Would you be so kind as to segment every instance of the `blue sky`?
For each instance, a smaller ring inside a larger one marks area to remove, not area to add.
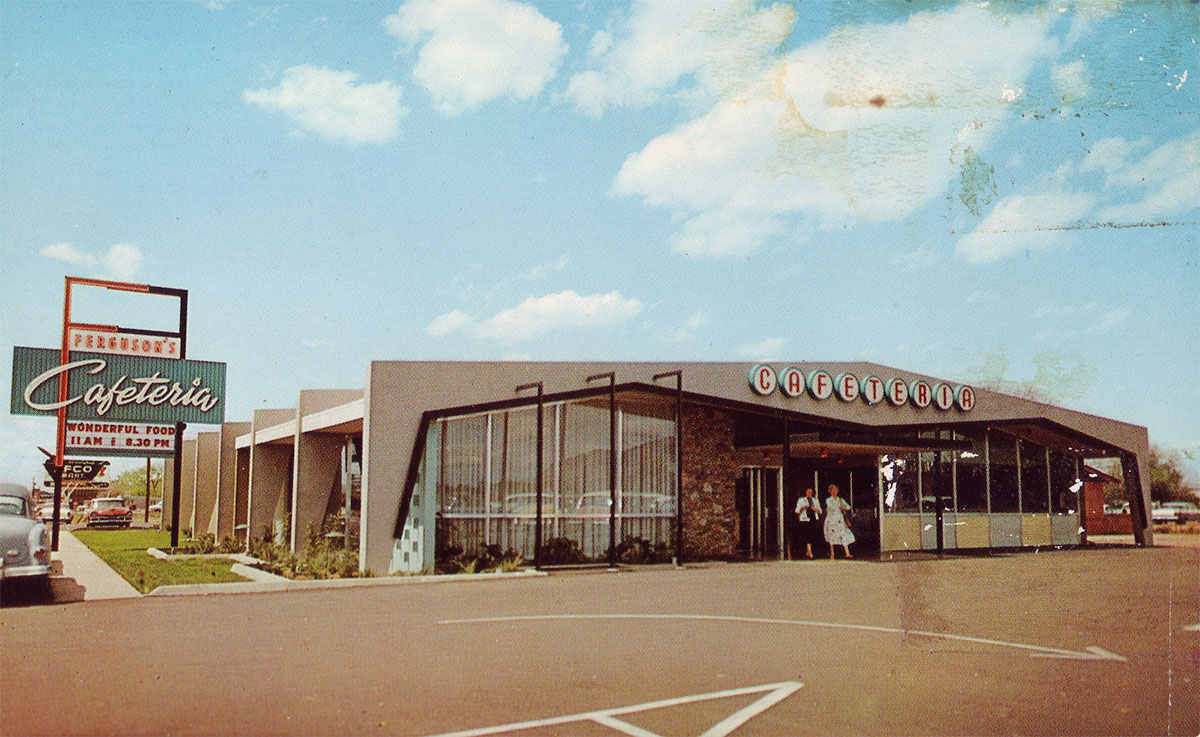
[[[1193,2],[968,3],[816,2],[527,3],[504,0],[264,3],[210,2],[5,2],[0,9],[0,346],[57,344],[64,275],[101,276],[190,290],[189,357],[228,362],[228,418],[248,418],[254,408],[292,405],[301,387],[360,387],[370,359],[558,359],[867,360],[962,381],[1007,386],[1025,383],[1066,406],[1148,426],[1153,442],[1200,454],[1200,195],[1200,8]],[[26,482],[38,470],[37,446],[53,443],[52,421],[0,416],[0,479]],[[164,320],[152,307],[97,298],[79,308],[136,321]]]

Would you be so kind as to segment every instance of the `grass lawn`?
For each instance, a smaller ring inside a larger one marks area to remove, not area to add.
[[[232,561],[228,558],[190,559],[170,561],[153,558],[146,553],[147,547],[167,548],[170,544],[170,533],[166,531],[138,529],[118,530],[84,529],[71,531],[73,535],[143,594],[159,586],[177,584],[234,582],[248,580],[231,572]]]

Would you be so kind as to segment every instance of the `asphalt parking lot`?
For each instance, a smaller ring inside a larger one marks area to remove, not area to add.
[[[519,734],[523,735],[1078,734],[1197,734],[1200,730],[1200,548],[1160,548],[1110,549],[898,562],[836,561],[718,564],[700,568],[557,574],[544,578],[196,597],[152,597],[0,609],[5,658],[0,680],[0,734]]]

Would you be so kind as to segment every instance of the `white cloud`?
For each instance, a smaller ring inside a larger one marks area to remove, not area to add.
[[[780,358],[780,353],[787,342],[788,338],[774,337],[751,343],[743,344],[738,350],[739,355],[756,360],[776,360]]]
[[[1097,213],[1097,219],[1103,223],[1125,224],[1164,221],[1198,209],[1200,186],[1200,131],[1193,131],[1154,148],[1138,159],[1129,156],[1136,147],[1118,139],[1104,139],[1084,161],[1080,168],[1101,168],[1105,173],[1106,198],[1112,202]],[[1130,197],[1131,190],[1137,193]]]
[[[1064,105],[1069,106],[1083,98],[1088,94],[1089,90],[1086,79],[1086,67],[1080,59],[1069,63],[1054,66],[1051,70],[1051,77],[1059,96],[1059,101]]]
[[[519,276],[527,280],[538,280],[555,273],[559,273],[565,270],[571,263],[571,259],[568,254],[564,254],[554,261],[537,264],[531,267]]]
[[[683,83],[696,86],[708,92],[734,91],[760,75],[765,62],[778,53],[778,48],[788,37],[797,12],[789,5],[781,2],[766,8],[757,8],[747,0],[673,0],[666,2],[635,0],[626,14],[617,17],[610,29],[596,32],[589,45],[590,69],[572,76],[565,93],[583,112],[598,116],[610,107],[646,107],[673,93]]]
[[[628,321],[642,311],[644,305],[635,298],[626,299],[618,292],[581,296],[570,289],[562,292],[541,297],[528,297],[516,307],[502,311],[478,324],[476,331],[481,337],[508,340],[532,338],[552,330],[572,328],[611,326]]]
[[[1013,254],[1028,250],[1041,250],[1052,247],[1061,242],[1063,230],[1071,228],[1096,205],[1097,198],[1087,193],[1048,192],[1031,195],[1016,195],[1003,198],[973,231],[958,241],[955,251],[972,264],[993,262]]]
[[[1119,137],[1099,140],[1079,164],[1068,161],[1057,166],[1051,176],[1052,186],[1044,191],[1007,197],[997,203],[990,214],[969,234],[959,241],[955,250],[970,263],[986,263],[1026,250],[1050,247],[1062,241],[1068,231],[1096,227],[1122,227],[1165,224],[1185,213],[1195,212],[1198,207],[1196,192],[1200,191],[1200,131],[1193,131],[1151,149],[1139,158],[1137,153],[1149,145],[1145,139],[1132,143]],[[1079,175],[1099,173],[1104,181],[1092,192],[1068,192],[1063,189],[1068,181],[1078,185]]]
[[[470,316],[459,310],[455,309],[434,318],[425,328],[425,332],[432,336],[443,336],[461,329],[470,324],[472,320]]]
[[[504,0],[408,0],[383,21],[388,33],[411,46],[421,44],[412,77],[432,96],[436,109],[447,115],[461,113],[489,101],[507,96],[522,100],[536,96],[555,75],[567,48],[562,39],[561,26],[545,17],[532,5]]]
[[[78,265],[93,266],[98,263],[98,259],[94,256],[78,250],[72,244],[61,242],[44,247],[39,253],[45,257]]]
[[[702,311],[698,310],[688,318],[683,327],[675,331],[668,336],[668,342],[679,343],[685,342],[691,339],[697,330],[708,325],[709,320],[706,314]]]
[[[1087,332],[1092,334],[1106,332],[1124,323],[1129,318],[1129,311],[1125,309],[1115,309],[1106,312],[1095,322],[1086,329]]]
[[[141,269],[143,257],[139,247],[126,243],[113,244],[108,251],[99,256],[79,250],[69,243],[59,242],[45,247],[38,252],[41,256],[72,264],[96,269],[105,276],[124,281],[132,280]]]
[[[605,327],[627,322],[642,311],[644,305],[635,298],[625,299],[617,290],[606,294],[580,295],[571,289],[539,297],[529,296],[515,307],[503,310],[486,319],[475,321],[463,312],[456,309],[437,317],[425,327],[426,333],[437,336],[458,332],[464,332],[478,337],[499,340],[518,340],[534,338],[551,331],[579,328]]]
[[[357,74],[347,71],[339,71],[305,64],[286,69],[282,80],[277,87],[243,91],[243,98],[246,103],[283,113],[302,128],[328,140],[355,146],[363,144],[384,144],[394,139],[399,131],[399,121],[409,111],[400,104],[401,88],[386,80],[372,84],[356,84]]]
[[[1131,145],[1124,138],[1105,138],[1093,144],[1079,167],[1080,171],[1085,172],[1098,170],[1103,171],[1109,175],[1119,175],[1131,150]]]
[[[104,256],[102,260],[105,271],[120,280],[128,280],[133,278],[140,270],[142,263],[142,254],[138,248],[130,244],[114,244]]]
[[[966,302],[969,304],[974,304],[990,302],[998,299],[997,295],[987,290],[977,290],[967,297]]]
[[[977,6],[960,6],[950,11],[918,12],[900,23],[850,26],[788,54],[784,63],[766,71],[757,82],[721,99],[706,114],[656,138],[625,161],[613,184],[613,193],[640,196],[647,205],[669,207],[684,223],[672,242],[675,251],[706,256],[736,256],[754,252],[767,239],[787,231],[785,217],[813,228],[833,228],[850,220],[899,221],[944,193],[949,185],[960,180],[962,163],[946,152],[983,151],[1010,110],[1003,91],[1022,86],[1036,64],[1055,51],[1043,15],[995,12]]]
[[[940,260],[940,254],[927,243],[921,243],[913,250],[894,256],[891,260],[892,264],[903,268],[909,271],[934,265]]]

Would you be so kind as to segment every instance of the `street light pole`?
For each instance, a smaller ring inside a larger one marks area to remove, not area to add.
[[[537,388],[537,427],[536,466],[536,479],[535,483],[536,497],[535,538],[534,545],[534,565],[536,570],[541,570],[542,564],[543,518],[543,483],[544,453],[543,449],[544,441],[544,386],[542,381],[536,381],[516,387],[514,391],[518,393],[522,391]]]
[[[601,379],[607,379],[609,383],[610,443],[610,472],[609,476],[610,496],[610,512],[609,516],[610,528],[610,543],[608,555],[610,568],[616,568],[617,561],[616,550],[616,514],[617,492],[616,486],[617,466],[617,444],[615,386],[615,372],[611,371],[587,377],[585,381],[589,383]]]

